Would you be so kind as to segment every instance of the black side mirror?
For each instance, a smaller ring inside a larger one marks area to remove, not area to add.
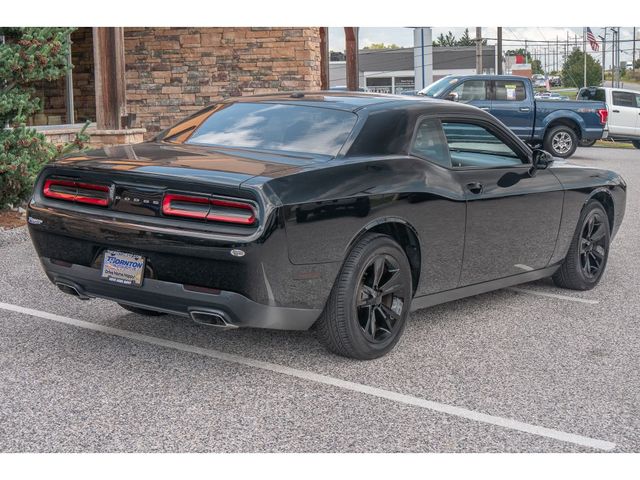
[[[530,175],[533,176],[536,174],[537,170],[542,170],[548,168],[553,162],[553,157],[547,152],[541,149],[534,149],[531,158],[532,162],[532,166],[530,170]]]

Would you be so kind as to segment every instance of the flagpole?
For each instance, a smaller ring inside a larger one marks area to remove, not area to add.
[[[587,56],[586,45],[586,27],[583,27],[583,57],[584,61],[583,70],[583,86],[587,88],[587,59],[586,54]]]

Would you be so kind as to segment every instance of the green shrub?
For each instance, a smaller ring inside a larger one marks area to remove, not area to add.
[[[41,110],[41,101],[34,94],[33,83],[44,80],[51,81],[64,76],[71,65],[67,65],[67,54],[69,50],[69,35],[73,29],[67,28],[0,28],[0,35],[3,40],[0,44],[0,208],[26,199],[29,195],[35,178],[42,167],[59,156],[78,148],[82,148],[86,137],[83,130],[74,142],[58,147],[48,142],[43,135],[26,126],[27,119]]]

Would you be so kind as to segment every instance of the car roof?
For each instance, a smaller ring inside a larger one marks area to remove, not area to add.
[[[319,107],[353,112],[379,106],[391,107],[400,106],[425,106],[425,103],[449,104],[452,102],[419,96],[397,95],[383,94],[379,93],[330,91],[307,91],[303,92],[291,92],[229,98],[222,103],[269,103]]]

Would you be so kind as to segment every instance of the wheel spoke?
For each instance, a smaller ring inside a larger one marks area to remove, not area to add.
[[[395,270],[392,275],[383,285],[379,286],[379,290],[381,291],[382,295],[387,295],[395,292],[402,287],[401,276],[399,270]]]
[[[384,314],[395,322],[399,320],[400,316],[390,308],[386,305],[382,304],[384,305],[381,305],[381,308]]]
[[[580,241],[579,253],[584,254],[582,253],[586,253],[586,247],[587,247],[589,242],[587,239],[583,238],[581,238]]]
[[[382,305],[378,310],[386,326],[386,328],[381,327],[380,325],[379,329],[388,332],[386,333],[391,333],[392,329],[391,318],[386,314],[385,307],[387,306]]]
[[[366,335],[369,336],[369,332],[373,314],[372,313],[373,307],[370,306],[366,308],[368,309],[367,316],[367,321],[363,329]]]
[[[385,261],[384,257],[380,256],[381,257],[376,258],[374,262],[374,271],[373,288],[377,288],[383,275],[385,266]]]
[[[601,223],[600,223],[591,236],[591,241],[596,242],[604,238],[605,234],[605,226]]]
[[[376,293],[372,288],[366,285],[362,285],[357,305],[357,307],[364,307],[372,305],[375,303]]]

